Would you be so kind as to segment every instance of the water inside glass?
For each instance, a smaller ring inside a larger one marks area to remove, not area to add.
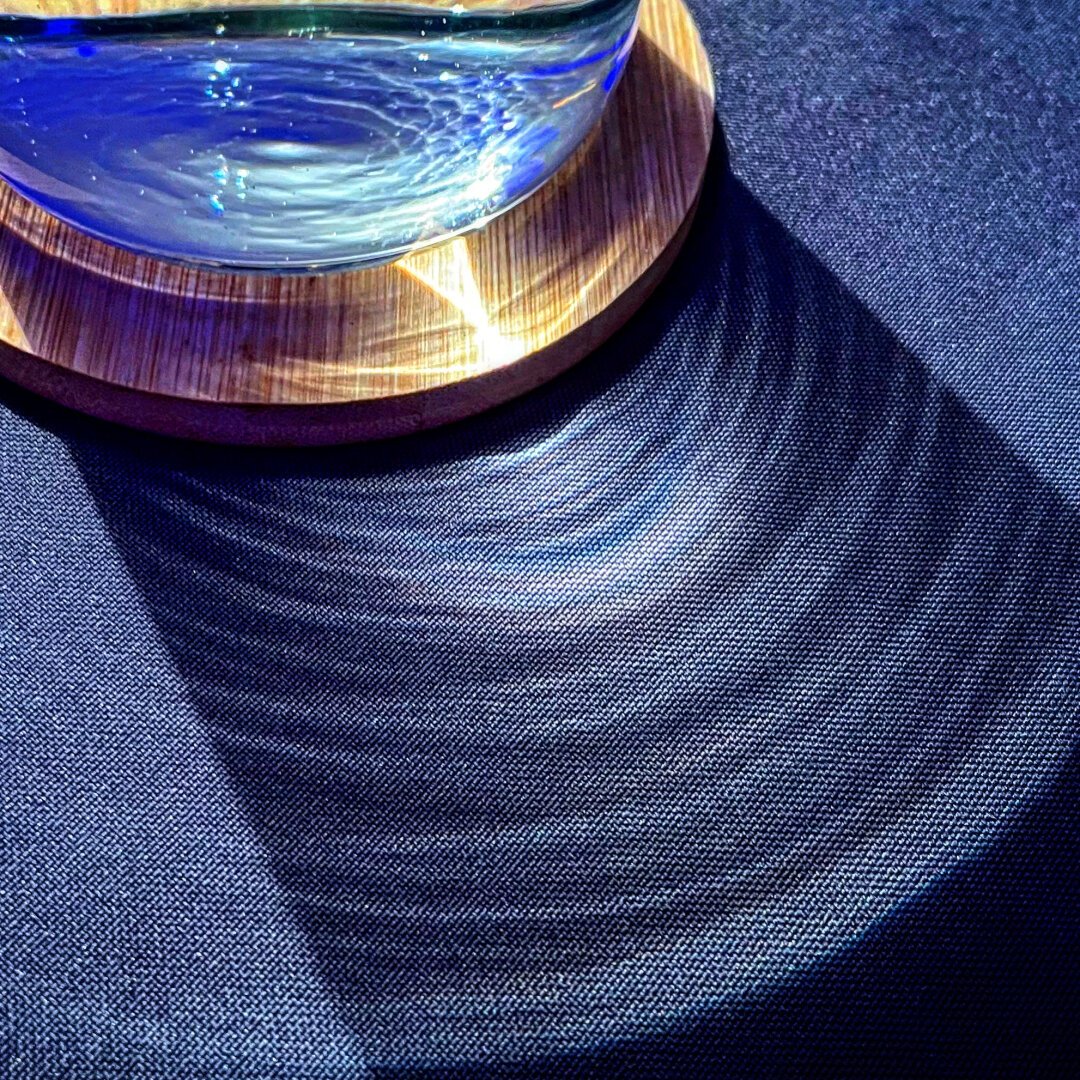
[[[595,123],[627,60],[636,21],[637,0],[512,0],[499,3],[290,3],[169,6],[168,0],[44,0],[29,14],[0,0],[0,172],[13,186],[59,218],[108,242],[170,260],[235,269],[284,271],[339,268],[377,263],[483,222],[514,204],[550,177]]]

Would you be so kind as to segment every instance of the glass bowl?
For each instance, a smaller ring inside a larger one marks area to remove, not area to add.
[[[624,67],[636,28],[638,0],[544,0],[302,3],[235,0],[178,3],[165,0],[0,0],[0,176],[58,218],[109,243],[167,260],[231,270],[297,272],[374,265],[483,223],[521,200],[549,178],[595,124]]]

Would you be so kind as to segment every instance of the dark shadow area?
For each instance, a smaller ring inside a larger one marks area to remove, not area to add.
[[[629,1080],[635,1078],[762,1077],[1071,1076],[1080,1052],[1080,930],[1080,771],[1074,754],[1062,775],[998,842],[931,891],[902,908],[839,955],[803,974],[782,990],[677,1023],[656,1037],[619,1043],[575,1056],[551,1057],[529,1063],[433,1070],[377,1071],[378,1077],[417,1080],[497,1080]]]
[[[795,1074],[980,1074],[1062,1062],[1072,1040],[1078,949],[1076,724],[1080,539],[1076,515],[920,364],[719,162],[709,176],[696,231],[668,282],[624,331],[568,376],[487,416],[406,441],[320,452],[234,452],[135,436],[79,419],[56,420],[156,621],[328,986],[386,1076],[428,1063],[470,1063],[432,1076],[611,1077]]]

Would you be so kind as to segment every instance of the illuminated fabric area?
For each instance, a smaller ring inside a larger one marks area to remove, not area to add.
[[[1075,30],[1054,7],[1032,23],[939,2],[862,6],[798,5],[777,24],[761,4],[699,10],[717,72],[722,131],[695,232],[671,279],[622,333],[570,375],[492,415],[406,441],[317,452],[244,452],[163,442],[79,420],[4,389],[3,575],[4,846],[0,868],[5,1048],[27,1076],[387,1077],[423,1067],[445,1076],[703,1076],[819,1066],[865,1073],[1063,1056],[1078,971],[1076,739],[1080,613],[1076,291]]]

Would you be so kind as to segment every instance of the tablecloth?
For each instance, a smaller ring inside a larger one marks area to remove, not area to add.
[[[1069,1070],[1080,1027],[1080,828],[1077,763],[1080,618],[1080,6],[1070,1],[695,2],[718,84],[718,140],[697,223],[672,275],[624,330],[572,372],[527,397],[474,420],[405,440],[321,451],[243,451],[171,442],[79,418],[3,384],[0,398],[0,1074],[31,1078],[647,1077],[761,1075],[1000,1075]]]

